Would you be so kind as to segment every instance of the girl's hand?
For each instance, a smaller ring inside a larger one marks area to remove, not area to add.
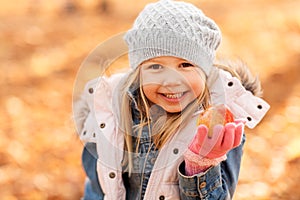
[[[208,137],[208,128],[204,125],[198,126],[197,132],[195,136],[189,146],[189,150],[196,154],[202,156],[200,157],[211,159],[215,159],[224,156],[227,152],[236,147],[240,145],[244,128],[244,122],[240,120],[234,120],[234,122],[228,123],[224,125],[226,126],[220,125],[215,125],[213,128],[213,133],[211,137]]]

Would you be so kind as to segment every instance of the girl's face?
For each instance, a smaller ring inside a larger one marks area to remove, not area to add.
[[[200,68],[185,60],[176,57],[166,56],[151,59],[142,63],[140,67],[141,74],[142,88],[144,93],[147,98],[151,103],[156,104],[160,106],[165,110],[170,113],[174,113],[179,112],[183,110],[194,100],[200,95],[204,92],[206,78],[204,72]]]

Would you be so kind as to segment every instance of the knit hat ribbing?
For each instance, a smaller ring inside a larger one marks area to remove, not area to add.
[[[205,16],[201,10],[189,3],[170,0],[162,0],[155,3],[148,4],[136,19],[132,28],[126,34],[124,38],[128,45],[129,51],[129,59],[131,67],[135,68],[144,61],[159,56],[173,56],[185,59],[193,63],[202,68],[208,76],[215,57],[215,52],[221,41],[221,31],[213,20]]]

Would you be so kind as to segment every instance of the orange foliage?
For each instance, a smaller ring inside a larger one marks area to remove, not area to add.
[[[0,105],[1,109],[0,116],[0,200],[28,199],[39,200],[78,199],[82,196],[85,176],[81,164],[81,153],[83,145],[77,136],[72,117],[72,101],[79,91],[73,89],[75,83],[84,83],[76,77],[82,63],[92,49],[113,35],[126,31],[130,28],[136,15],[149,0],[107,0],[107,5],[101,4],[102,0],[64,0],[42,1],[38,0],[10,1],[0,0],[0,42]],[[299,162],[300,158],[300,79],[299,75],[300,35],[300,2],[292,0],[229,0],[225,1],[211,0],[189,0],[201,8],[220,25],[223,35],[222,43],[218,51],[218,56],[239,57],[246,61],[254,73],[259,75],[264,91],[264,99],[271,104],[271,108],[261,123],[253,130],[245,129],[247,138],[239,181],[234,199],[242,200],[265,199],[300,199],[300,195],[298,187],[300,180]],[[91,66],[90,71],[84,74],[86,79],[99,76],[97,69]],[[98,62],[86,64],[97,66]]]

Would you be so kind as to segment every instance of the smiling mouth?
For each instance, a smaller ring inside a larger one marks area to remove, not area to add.
[[[179,92],[181,93],[162,93],[162,95],[169,99],[177,99],[181,98],[184,94],[184,92]]]

